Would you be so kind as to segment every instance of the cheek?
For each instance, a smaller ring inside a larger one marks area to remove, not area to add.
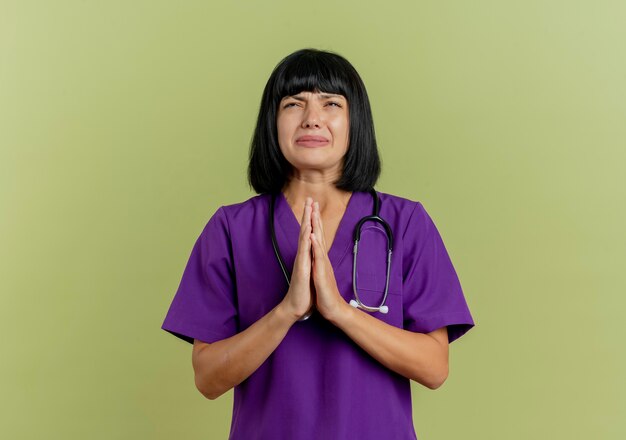
[[[336,121],[333,125],[333,132],[336,140],[346,144],[347,147],[349,136],[349,127],[347,122],[342,120],[343,121]]]
[[[284,119],[277,119],[277,133],[279,145],[282,149],[285,146],[289,139],[288,130],[286,125]]]

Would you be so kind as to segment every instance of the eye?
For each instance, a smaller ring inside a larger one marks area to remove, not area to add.
[[[294,105],[296,105],[298,104],[294,102],[290,102],[284,105],[283,106],[284,109],[288,108]]]
[[[342,105],[339,103],[334,101],[330,101],[326,104],[330,106],[335,106],[339,108],[342,108]]]

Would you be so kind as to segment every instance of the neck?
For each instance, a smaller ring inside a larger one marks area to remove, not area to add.
[[[352,193],[347,191],[336,188],[331,182],[314,182],[293,178],[285,186],[282,191],[287,201],[292,208],[297,207],[303,207],[307,197],[312,197],[313,201],[319,203],[321,212],[325,211],[327,207],[333,208],[340,205],[346,207]]]

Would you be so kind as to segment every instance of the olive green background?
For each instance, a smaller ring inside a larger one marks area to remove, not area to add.
[[[247,153],[262,90],[274,66],[286,55],[305,46],[335,51],[347,57],[360,72],[369,91],[384,166],[378,189],[422,202],[438,225],[459,276],[477,326],[450,346],[450,376],[435,392],[413,383],[415,429],[419,439],[625,439],[626,398],[624,330],[626,239],[626,122],[626,4],[621,1],[391,1],[366,4],[359,1],[231,1],[84,1],[0,1],[0,329],[2,333],[0,372],[0,437],[10,439],[225,439],[229,431],[233,392],[209,402],[194,387],[190,346],[160,329],[194,242],[208,219],[220,205],[239,202],[255,195],[246,184]]]

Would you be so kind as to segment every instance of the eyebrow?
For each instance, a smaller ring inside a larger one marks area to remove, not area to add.
[[[342,95],[336,94],[315,94],[318,98],[319,99],[326,99],[341,98],[345,99]],[[288,98],[294,99],[298,101],[304,101],[308,100],[304,97],[302,97],[295,95],[289,95],[282,98],[285,99],[290,99]]]

